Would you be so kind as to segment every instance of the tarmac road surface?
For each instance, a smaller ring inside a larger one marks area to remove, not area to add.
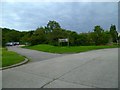
[[[8,50],[16,52],[24,56],[25,56],[30,59],[30,62],[33,62],[45,60],[52,58],[56,58],[55,57],[66,55],[64,54],[55,54],[51,53],[43,52],[40,51],[27,49],[21,48],[18,46],[11,46],[13,47],[8,47],[7,46]]]
[[[53,57],[50,56],[51,58],[49,60],[49,57],[45,59],[40,57],[40,53],[38,54],[34,53],[37,51],[31,50],[23,49],[15,47],[16,48],[10,48],[10,49],[28,57],[28,56],[32,58],[31,59],[38,61],[22,65],[14,68],[3,70],[2,75],[3,82],[2,84],[3,88],[118,88],[118,50],[117,48],[111,49],[105,49],[97,50],[86,52],[74,54],[64,55],[60,55]],[[44,56],[44,54],[49,56],[50,53],[42,53]]]

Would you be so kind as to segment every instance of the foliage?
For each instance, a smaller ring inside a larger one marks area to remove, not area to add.
[[[112,37],[112,41],[117,43],[118,37],[118,32],[116,30],[116,26],[115,25],[111,25],[110,29],[110,33]]]
[[[111,38],[109,31],[105,31],[99,26],[95,26],[93,35],[93,39],[96,45],[104,45],[108,43],[109,43],[109,42]]]
[[[61,27],[58,22],[54,21],[49,21],[47,25],[48,31],[51,32],[52,32],[56,29],[62,28]]]
[[[5,43],[10,42],[17,42],[18,41],[19,42],[21,37],[21,33],[20,32],[13,29],[12,30],[7,28],[3,28],[2,31],[2,46],[5,46]]]
[[[78,33],[74,31],[67,30],[62,28],[61,27],[59,23],[55,21],[49,21],[47,25],[43,27],[38,27],[36,30],[32,31],[26,31],[26,32],[24,31],[22,32],[11,29],[6,28],[2,28],[2,45],[5,46],[5,43],[10,42],[21,42],[19,43],[24,44],[29,43],[31,45],[44,44],[48,44],[52,45],[57,46],[59,45],[58,40],[58,39],[62,39],[67,38],[69,39],[69,42],[70,46],[78,46],[82,45],[80,46],[95,45],[105,45],[109,44],[113,42],[113,43],[117,43],[118,37],[118,32],[116,31],[116,27],[115,25],[111,25],[110,30],[105,30],[100,26],[98,25],[94,27],[93,32],[82,33]],[[60,43],[64,46],[68,44],[66,43]]]

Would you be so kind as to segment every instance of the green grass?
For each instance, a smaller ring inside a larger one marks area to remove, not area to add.
[[[24,57],[16,53],[11,51],[7,51],[7,49],[6,48],[2,48],[2,67],[8,66],[19,63],[23,61],[24,61]]]
[[[0,47],[0,67],[2,67],[2,47]]]
[[[115,46],[72,46],[68,47],[66,46],[62,47],[58,46],[54,46],[43,44],[39,44],[41,45],[29,46],[25,46],[22,48],[26,48],[31,49],[41,51],[53,53],[76,53],[88,51],[93,50],[99,49],[112,48],[117,48],[117,46],[113,45]]]

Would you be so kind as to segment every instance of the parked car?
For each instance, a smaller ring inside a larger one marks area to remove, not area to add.
[[[11,42],[8,42],[7,44],[6,42],[6,46],[11,46],[15,45]]]
[[[6,46],[14,46],[19,45],[19,42],[10,42],[6,43]]]

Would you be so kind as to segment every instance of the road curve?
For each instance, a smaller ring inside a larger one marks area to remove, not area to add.
[[[58,57],[65,55],[66,54],[56,54],[44,52],[33,50],[22,48],[21,48],[18,46],[11,46],[13,47],[8,47],[7,46],[8,50],[16,52],[24,56],[25,56],[30,59],[30,62],[33,62],[45,60],[53,58]]]
[[[5,70],[4,69],[2,74],[3,76],[3,88],[117,88],[118,86],[118,49],[116,48],[112,49],[105,49],[97,50],[86,52],[61,56],[56,57],[45,60],[40,61],[31,63],[17,67]],[[40,56],[39,54],[35,55],[35,53],[32,53],[31,59],[38,61],[39,58],[36,58],[36,56]],[[26,53],[28,52],[23,52]]]

